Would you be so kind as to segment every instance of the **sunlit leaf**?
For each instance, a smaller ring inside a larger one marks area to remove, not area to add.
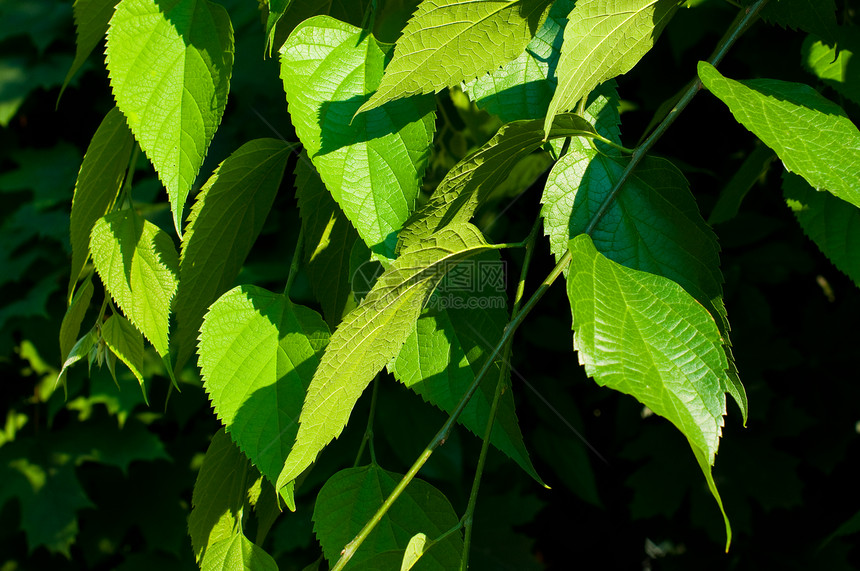
[[[277,571],[278,567],[273,558],[261,548],[253,543],[240,532],[212,544],[206,551],[201,566],[201,571]]]
[[[107,346],[131,371],[140,384],[145,400],[147,399],[143,375],[144,349],[144,344],[142,335],[130,322],[121,315],[115,313],[101,325],[102,337]]]

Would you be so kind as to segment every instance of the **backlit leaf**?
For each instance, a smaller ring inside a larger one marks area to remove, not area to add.
[[[504,125],[494,137],[479,149],[456,164],[444,177],[427,203],[410,217],[400,235],[399,249],[408,248],[438,230],[451,223],[463,223],[470,220],[475,210],[510,174],[517,162],[539,148],[544,143],[543,120],[515,121]],[[580,116],[569,114],[558,118],[550,134],[551,139],[595,132],[593,126]]]
[[[143,375],[144,353],[144,344],[142,335],[126,318],[118,314],[114,314],[103,323],[101,327],[103,340],[112,353],[122,361],[131,371],[140,384],[145,400],[147,399]]]
[[[121,0],[111,20],[107,36],[106,62],[115,99],[137,141],[152,163],[167,191],[171,204],[175,226],[180,236],[184,205],[225,109],[233,61],[233,32],[227,11],[220,5],[204,0]]]
[[[373,378],[397,354],[411,332],[427,299],[444,276],[460,261],[492,248],[474,226],[463,224],[448,227],[402,253],[380,277],[359,306],[348,314],[334,333],[315,374],[302,409],[296,442],[278,479],[277,488],[292,480],[313,462],[320,451],[342,432],[358,398]]]
[[[301,214],[306,266],[311,286],[322,307],[324,317],[331,327],[335,327],[342,317],[351,292],[350,254],[359,237],[353,226],[333,199],[305,153],[296,164],[295,178],[296,196]]]
[[[168,332],[170,305],[176,290],[178,269],[178,257],[171,238],[163,231],[131,210],[122,210],[106,215],[98,220],[93,227],[90,247],[96,269],[103,283],[119,307],[135,327],[140,330],[162,357],[168,356]]]
[[[860,53],[860,30],[853,26],[846,26],[839,29],[839,40],[831,45],[813,36],[808,36],[804,42],[802,63],[806,69],[838,92],[860,105],[860,70],[857,58]]]
[[[785,172],[783,182],[783,189],[787,203],[794,213],[804,232],[834,264],[860,287],[860,211],[857,207],[827,193],[815,191],[808,183],[798,176]]]
[[[69,297],[71,297],[76,283],[89,255],[90,233],[95,222],[109,211],[121,188],[129,163],[134,144],[134,140],[120,111],[115,106],[105,117],[93,137],[82,162],[75,186],[75,190],[70,217],[70,239],[72,250],[72,265],[69,283]]]
[[[65,314],[61,325],[59,338],[61,359],[65,360],[75,343],[94,292],[94,288],[91,276],[77,290]]]
[[[274,294],[256,286],[247,285],[235,288],[220,297],[211,307],[201,328],[198,354],[204,385],[217,415],[239,447],[271,482],[275,481],[293,445],[306,392],[319,362],[319,356],[329,337],[329,329],[316,312],[293,303],[283,295]]]
[[[208,548],[201,564],[201,571],[277,571],[278,567],[274,559],[260,547],[253,543],[241,533],[237,533],[227,538],[215,543]]]
[[[358,532],[399,482],[401,475],[383,470],[374,464],[340,471],[329,478],[317,496],[313,517],[315,532],[328,562],[332,565],[339,559],[342,549]],[[459,519],[445,496],[433,486],[419,479],[414,479],[355,553],[346,568],[389,569],[377,565],[374,557],[397,550],[396,563],[400,563],[411,538],[420,531],[433,539],[454,527]],[[422,558],[415,569],[444,571],[458,567],[463,546],[462,535],[457,531],[432,547]]]
[[[582,234],[570,241],[572,258],[568,280],[568,294],[573,315],[574,347],[585,370],[599,384],[630,395],[659,415],[669,420],[687,437],[714,496],[722,510],[722,504],[711,476],[711,469],[716,455],[726,410],[724,389],[728,364],[719,330],[712,316],[675,282],[663,277],[627,268],[608,259],[599,253],[588,235]],[[728,542],[732,535],[724,513]]]
[[[222,428],[213,437],[202,463],[195,482],[192,499],[192,508],[188,521],[188,529],[196,560],[201,561],[209,547],[218,542],[233,536],[237,523],[237,517],[245,503],[247,491],[256,472],[250,465],[248,460],[235,445]]]
[[[199,329],[207,308],[223,293],[232,287],[251,248],[262,228],[281,182],[291,146],[276,139],[257,139],[241,146],[220,165],[197,196],[183,237],[180,264],[180,278],[173,308],[175,313],[177,327],[173,340],[176,347],[175,369],[180,370],[194,352]]]
[[[73,77],[85,62],[92,51],[106,35],[109,22],[114,12],[115,7],[119,0],[75,0],[73,10],[77,34],[75,58],[67,74],[62,86],[58,100]]]
[[[398,98],[437,92],[495,69],[518,56],[538,31],[548,12],[550,0],[422,0],[396,44],[395,54],[376,92],[358,111],[366,111]]]
[[[729,107],[736,119],[776,152],[788,171],[803,176],[816,190],[826,190],[856,206],[860,206],[860,132],[839,106],[825,98],[808,85],[768,79],[759,79],[740,82],[725,78],[710,64],[699,62],[699,75],[706,87]]]
[[[679,6],[678,0],[578,0],[568,19],[558,67],[558,85],[546,115],[545,130],[549,132],[555,115],[572,109],[598,85],[606,80],[629,72],[651,48]]]
[[[292,119],[298,135],[327,188],[368,246],[377,254],[390,258],[394,256],[396,234],[414,208],[420,185],[430,154],[430,147],[435,129],[434,100],[429,96],[400,101],[354,118],[355,111],[378,85],[393,46],[380,43],[360,29],[326,16],[319,16],[303,22],[293,32],[281,50],[281,73]]]

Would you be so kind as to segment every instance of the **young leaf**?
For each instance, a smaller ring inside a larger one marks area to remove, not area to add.
[[[340,322],[350,295],[350,254],[359,237],[352,225],[332,198],[304,152],[296,164],[295,175],[296,196],[300,210],[304,240],[304,253],[309,280],[315,295],[322,307],[327,323],[333,328]]]
[[[446,228],[402,253],[378,280],[359,306],[349,313],[334,333],[311,383],[301,413],[296,443],[290,453],[278,478],[276,488],[281,487],[296,477],[315,460],[317,454],[333,439],[341,433],[359,396],[377,373],[396,355],[411,332],[425,302],[446,273],[462,260],[492,248],[486,242],[478,229],[467,223]]]
[[[180,263],[180,278],[173,307],[177,327],[173,339],[176,348],[175,371],[180,371],[194,351],[196,338],[206,310],[218,297],[232,286],[254,242],[261,231],[282,179],[291,148],[289,144],[273,139],[257,139],[242,145],[219,166],[198,195],[189,217],[187,228],[183,236]]]
[[[435,542],[429,540],[425,533],[416,533],[409,541],[405,550],[401,565],[400,571],[409,571]]]
[[[353,119],[356,109],[378,85],[392,46],[380,43],[360,29],[326,16],[319,16],[303,22],[293,32],[281,50],[281,71],[290,111],[298,135],[330,193],[372,251],[389,258],[393,257],[397,233],[413,209],[428,160],[435,126],[433,98],[429,96],[400,101]]]
[[[61,359],[65,360],[76,342],[81,326],[94,292],[94,288],[91,277],[81,285],[76,292],[63,318],[61,325],[59,338]]]
[[[71,349],[66,357],[59,374],[57,378],[57,384],[62,384],[64,380],[66,371],[69,367],[88,356],[98,340],[93,330],[91,330],[77,341]]]
[[[842,95],[860,105],[860,74],[853,70],[854,63],[849,64],[860,52],[860,30],[852,25],[840,28],[838,48],[812,36],[808,36],[804,42],[802,50],[803,54],[802,63],[806,69]]]
[[[500,68],[480,77],[468,85],[467,91],[478,106],[498,116],[505,123],[516,120],[544,118],[557,83],[556,71],[567,17],[574,5],[574,0],[561,0],[553,3],[546,19],[523,53]]]
[[[582,234],[570,241],[572,258],[568,281],[568,294],[573,315],[574,347],[587,373],[599,384],[633,396],[655,413],[668,419],[686,436],[714,493],[710,475],[724,422],[726,371],[728,366],[719,330],[712,316],[676,283],[663,277],[627,268],[600,255],[588,234]],[[730,540],[730,529],[726,518],[727,534]]]
[[[725,78],[710,64],[699,62],[699,76],[706,87],[727,105],[737,120],[775,151],[788,171],[801,175],[817,190],[826,190],[856,206],[860,206],[860,132],[839,106],[823,97],[810,87],[802,84],[766,79],[751,80],[740,82]]]
[[[564,41],[558,66],[558,85],[547,113],[544,128],[548,134],[557,114],[574,108],[578,102],[602,82],[630,71],[651,48],[679,6],[678,0],[579,0],[568,18],[569,22],[564,32]]]
[[[235,442],[264,476],[274,483],[290,452],[298,429],[297,423],[306,392],[319,362],[319,356],[329,339],[329,329],[316,312],[293,303],[283,295],[277,295],[255,286],[248,285],[235,288],[220,297],[210,308],[201,327],[198,354],[204,385],[217,415]]]
[[[314,529],[327,560],[332,565],[339,559],[342,549],[358,532],[399,482],[401,475],[383,470],[375,464],[340,471],[329,478],[318,494],[313,515]],[[420,531],[433,539],[457,525],[458,518],[446,497],[433,486],[419,479],[414,479],[353,556],[350,562],[350,568],[389,569],[375,564],[374,557],[397,550],[396,563],[400,563],[412,536]],[[458,568],[463,545],[461,533],[453,533],[437,544],[421,558],[422,569],[446,570]]]
[[[491,287],[471,293],[445,290],[436,300],[430,299],[431,312],[420,318],[389,368],[397,379],[430,403],[449,413],[454,410],[484,364],[488,353],[501,338],[508,319],[504,292],[493,292]],[[518,423],[512,391],[508,389],[502,394],[490,442],[516,462],[537,481],[543,484],[530,460]],[[459,418],[459,422],[480,438],[484,437],[495,390],[495,383],[500,380],[500,366],[496,362]],[[502,264],[497,253],[489,252],[462,263],[455,272],[477,273],[473,283],[480,279],[480,272],[500,269]],[[487,304],[480,309],[469,309],[468,303],[476,299]],[[447,280],[441,288],[450,289],[451,280]],[[509,383],[507,376],[502,382]]]
[[[593,242],[598,251],[613,261],[629,268],[662,276],[677,283],[707,309],[716,321],[725,342],[725,349],[731,366],[730,383],[724,388],[732,394],[742,411],[745,423],[747,415],[747,399],[731,356],[730,329],[722,296],[722,275],[719,268],[719,248],[714,233],[702,218],[684,175],[665,159],[645,157],[625,184],[592,232]],[[621,175],[629,159],[606,155],[592,149],[571,148],[550,172],[542,199],[545,230],[550,238],[551,249],[558,259],[564,252],[564,245],[573,237],[584,232]]]
[[[399,251],[408,248],[447,225],[454,223],[464,223],[470,220],[476,208],[507,178],[518,161],[535,151],[545,141],[541,120],[515,121],[504,125],[494,137],[479,149],[459,162],[447,173],[434,192],[427,204],[412,215],[400,234]],[[558,118],[550,134],[551,138],[566,137],[595,132],[593,126],[580,116],[568,114]]]
[[[114,12],[115,7],[119,0],[75,0],[73,9],[77,35],[75,57],[62,85],[58,99],[62,97],[64,91],[73,77],[85,62],[92,51],[104,37],[107,31],[109,22]]]
[[[201,571],[278,571],[278,566],[272,557],[261,548],[249,540],[241,532],[234,534],[211,545],[207,550],[201,564]]]
[[[126,318],[119,314],[114,314],[103,323],[101,327],[103,340],[112,353],[127,366],[138,381],[143,392],[144,400],[148,403],[143,375],[144,349],[143,338],[140,333]]]
[[[204,0],[122,0],[111,19],[107,37],[106,61],[114,96],[139,144],[150,160],[167,190],[177,232],[180,236],[184,205],[225,109],[233,63],[233,30],[226,10],[220,5]]]
[[[73,295],[74,287],[89,255],[90,233],[95,222],[109,211],[121,188],[129,163],[135,140],[127,128],[124,117],[115,106],[105,117],[91,140],[81,166],[76,183],[69,222],[70,240],[72,251],[72,265],[69,283],[69,298]]]
[[[779,0],[771,2],[762,10],[761,17],[767,22],[790,28],[799,29],[832,41],[836,39],[837,33],[836,6],[834,0]]]
[[[788,205],[792,210],[804,232],[832,262],[840,270],[860,287],[860,220],[860,210],[855,206],[824,192],[817,192],[798,176],[785,172],[783,180],[783,190]]]
[[[268,15],[266,21],[267,50],[270,57],[275,40],[275,35],[276,27],[279,21],[290,7],[292,0],[268,0]]]
[[[222,428],[213,436],[197,476],[192,497],[192,508],[188,521],[188,530],[196,560],[200,562],[209,548],[214,544],[233,536],[235,527],[242,524],[237,521],[237,517],[244,505],[248,489],[256,471],[250,466],[247,458],[242,454]]]
[[[163,231],[131,210],[122,210],[107,215],[99,219],[93,227],[90,246],[95,267],[103,283],[123,312],[137,329],[141,331],[162,357],[168,356],[168,333],[170,305],[176,290],[178,269],[178,257],[171,238]]]
[[[394,58],[388,68],[375,94],[357,110],[357,114],[375,108],[395,99],[420,94],[434,93],[497,68],[520,55],[542,24],[548,12],[550,0],[422,0],[397,42]]]

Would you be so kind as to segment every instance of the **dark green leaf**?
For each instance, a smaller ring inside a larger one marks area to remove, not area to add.
[[[67,74],[60,91],[59,99],[73,77],[85,62],[92,51],[105,37],[110,19],[119,0],[75,0],[73,10],[77,32],[76,51],[75,58]]]

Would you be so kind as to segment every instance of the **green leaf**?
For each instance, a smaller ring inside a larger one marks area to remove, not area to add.
[[[90,246],[95,267],[102,281],[116,303],[130,321],[149,341],[163,358],[168,355],[168,332],[170,305],[176,291],[178,268],[178,257],[171,238],[163,231],[131,210],[122,210],[107,215],[99,219],[93,227]]]
[[[281,50],[281,75],[289,104],[289,110],[298,135],[330,193],[372,251],[389,258],[393,257],[397,233],[413,209],[428,160],[435,127],[434,99],[429,96],[400,101],[352,119],[356,109],[378,85],[392,46],[380,43],[360,29],[325,16],[319,16],[303,22],[293,32]]]
[[[540,28],[548,12],[550,0],[423,0],[398,39],[393,59],[373,96],[357,110],[357,114],[378,107],[392,100],[419,94],[435,93],[493,70],[519,56]]]
[[[831,45],[813,36],[808,36],[802,46],[802,64],[811,73],[845,97],[850,98],[855,104],[860,104],[860,72],[856,68],[856,54],[860,54],[860,31],[855,26],[839,28],[838,53],[836,45]]]
[[[224,8],[207,0],[121,0],[111,20],[107,37],[106,60],[114,96],[139,144],[150,160],[167,190],[177,233],[181,235],[184,205],[225,109],[233,61],[233,33],[228,14]]]
[[[400,571],[409,571],[435,542],[429,540],[425,533],[416,533],[409,541],[405,550],[402,561]]]
[[[268,6],[269,12],[266,21],[267,50],[270,57],[275,40],[276,27],[279,21],[290,7],[292,0],[268,0]]]
[[[810,87],[803,84],[767,79],[750,80],[741,82],[725,78],[710,64],[700,62],[698,68],[700,77],[705,86],[728,106],[737,120],[775,151],[788,171],[801,175],[817,190],[826,190],[856,206],[860,206],[860,147],[860,132],[839,106],[823,97]]]
[[[742,202],[755,183],[765,174],[776,157],[773,151],[765,145],[758,144],[746,158],[741,166],[732,178],[721,191],[719,198],[708,219],[709,224],[718,224],[730,220],[736,216]]]
[[[74,346],[94,292],[94,287],[90,276],[76,292],[63,318],[59,334],[60,352],[61,357],[64,361],[69,355],[73,346]]]
[[[198,355],[205,388],[218,416],[235,442],[264,476],[274,483],[293,446],[298,428],[297,423],[307,389],[319,362],[319,356],[329,339],[329,329],[316,312],[293,303],[283,295],[277,295],[255,286],[248,285],[235,288],[223,295],[211,307],[201,328]],[[282,488],[286,481],[276,487]]]
[[[138,330],[126,319],[122,315],[114,314],[102,324],[101,328],[103,340],[110,350],[127,366],[138,381],[143,392],[144,400],[149,405],[143,376],[144,352],[143,338]]]
[[[238,533],[209,546],[201,565],[201,571],[277,571],[278,567],[273,558],[261,548],[253,543],[242,534]]]
[[[540,147],[544,143],[543,120],[513,122],[504,125],[494,137],[479,149],[456,164],[444,177],[427,203],[410,217],[400,235],[399,250],[408,248],[447,225],[454,223],[464,223],[470,220],[476,208],[489,197],[496,187],[506,180],[517,163]],[[592,125],[579,116],[570,114],[557,118],[549,138],[559,138],[594,132]]]
[[[105,36],[110,19],[119,0],[75,0],[73,10],[77,34],[75,58],[66,76],[58,97],[58,101],[71,80],[87,59],[93,50]]]
[[[579,0],[568,18],[569,22],[564,32],[564,41],[558,66],[558,86],[548,109],[544,129],[548,133],[557,114],[572,109],[598,85],[606,80],[629,72],[651,48],[679,6],[678,0]]]
[[[59,374],[57,378],[57,384],[64,384],[66,370],[75,363],[88,356],[98,340],[94,332],[91,330],[77,341],[71,349],[66,357]]]
[[[222,428],[213,436],[197,476],[192,497],[192,508],[188,521],[188,529],[196,559],[199,563],[213,545],[223,540],[232,538],[237,525],[241,528],[240,515],[246,499],[247,492],[256,471],[250,466],[248,460],[233,443]]]
[[[314,529],[326,558],[332,565],[339,559],[342,549],[361,529],[401,479],[401,475],[383,470],[374,464],[340,471],[329,478],[318,494],[313,515]],[[412,537],[419,532],[435,538],[454,527],[459,519],[445,496],[433,486],[419,479],[414,479],[353,556],[346,569],[362,568],[375,569],[389,568],[371,564],[375,556],[398,550],[396,562],[400,562]],[[463,547],[462,535],[458,531],[437,544],[421,558],[421,568],[445,570],[458,568]]]
[[[722,505],[710,474],[717,450],[726,411],[724,389],[728,365],[719,330],[712,316],[675,282],[663,277],[627,268],[600,255],[588,234],[582,234],[570,241],[572,258],[568,280],[568,294],[573,315],[574,347],[587,373],[599,384],[630,395],[659,415],[669,420],[687,437],[715,498]],[[724,512],[728,542],[732,535]]]
[[[496,252],[489,252],[461,263],[453,272],[463,283],[464,292],[450,278],[438,289],[443,290],[430,299],[430,312],[420,318],[389,368],[398,380],[432,404],[449,413],[453,411],[483,366],[489,353],[502,337],[508,318],[504,288],[504,272],[503,263]],[[490,442],[516,462],[537,481],[543,484],[530,460],[518,423],[512,391],[508,389],[502,394]],[[497,382],[502,374],[498,361],[492,367],[477,392],[469,402],[458,421],[480,438],[484,437]],[[490,287],[476,288],[479,280],[484,280],[489,272],[496,272],[501,290]],[[478,300],[481,309],[469,309],[472,300]],[[502,381],[509,385],[509,374]]]
[[[832,262],[836,267],[847,275],[860,288],[860,220],[860,210],[855,206],[824,192],[817,192],[801,178],[786,172],[783,179],[783,189],[787,203],[794,213],[804,232]]]
[[[567,17],[574,6],[574,0],[561,0],[553,3],[546,19],[522,54],[500,67],[468,84],[467,91],[478,106],[496,115],[505,123],[516,120],[544,118],[557,83],[556,73]]]
[[[194,351],[198,332],[207,308],[223,293],[232,287],[251,248],[260,233],[278,190],[292,146],[276,139],[257,139],[244,144],[221,163],[198,195],[189,217],[182,243],[179,284],[173,306],[177,327],[173,340],[176,348],[175,371],[180,371]]]
[[[767,22],[789,28],[798,29],[831,40],[835,39],[837,32],[836,9],[835,0],[777,0],[771,2],[762,10],[761,17]]]
[[[105,117],[93,137],[82,162],[75,186],[75,191],[72,203],[69,232],[72,251],[72,265],[69,283],[69,298],[71,298],[79,276],[89,256],[90,233],[96,221],[109,211],[122,187],[134,145],[134,139],[126,126],[125,119],[115,106]]]
[[[446,228],[400,255],[378,280],[359,306],[347,315],[334,333],[311,383],[302,409],[296,442],[278,478],[276,488],[281,487],[296,477],[313,462],[320,451],[341,433],[359,396],[377,373],[395,357],[411,332],[427,299],[444,276],[460,261],[492,248],[474,226],[463,224]]]
[[[701,304],[716,320],[723,338],[731,369],[728,384],[724,388],[732,394],[741,409],[745,423],[747,416],[747,399],[731,354],[730,329],[722,296],[722,275],[719,268],[719,248],[714,233],[702,218],[685,177],[671,163],[663,159],[646,156],[616,196],[592,232],[595,248],[611,260],[629,268],[662,276],[677,283]],[[589,148],[572,149],[551,170],[542,199],[545,230],[550,238],[551,250],[558,260],[565,252],[564,245],[572,238],[584,232],[621,176],[629,159],[607,155]]]
[[[341,320],[351,293],[350,254],[359,237],[352,225],[332,198],[307,156],[303,153],[296,165],[295,174],[296,196],[300,210],[304,240],[304,256],[311,287],[320,303],[327,322],[333,329]]]

